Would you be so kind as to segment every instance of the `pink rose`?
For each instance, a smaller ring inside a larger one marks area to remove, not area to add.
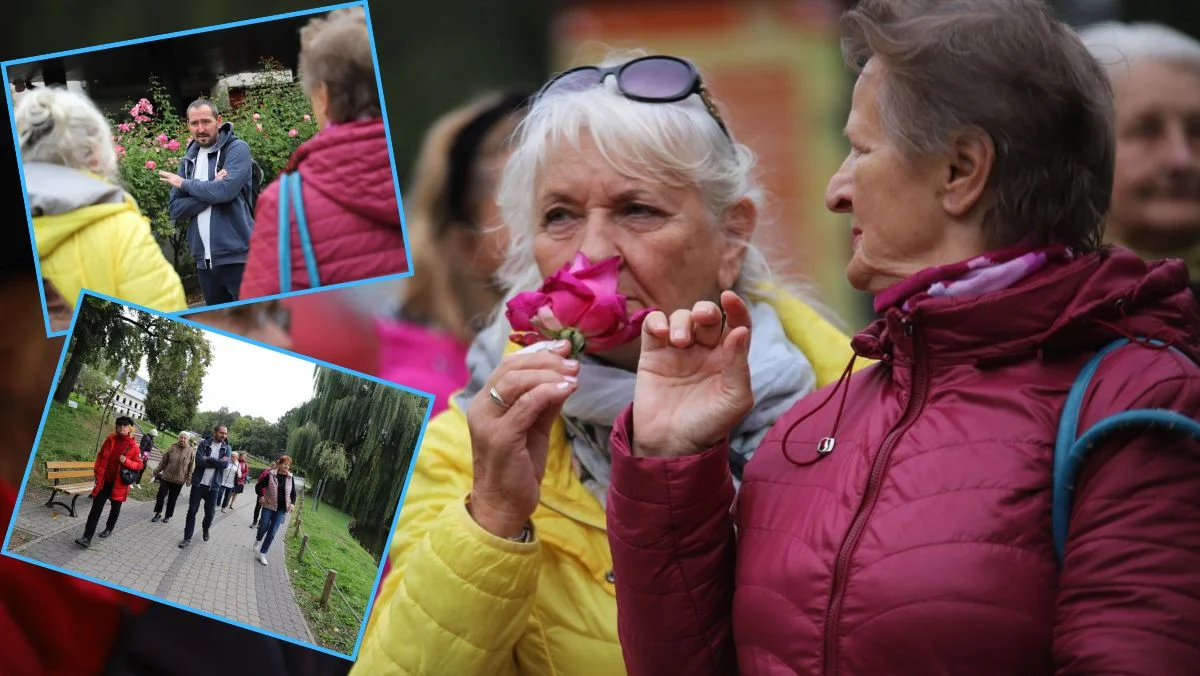
[[[150,170],[154,170],[157,166],[156,162],[152,160],[148,160],[145,164],[145,167]]]
[[[263,131],[263,127],[262,124],[256,124],[256,130],[260,132]]]
[[[140,115],[136,117],[137,122],[146,123],[151,121],[151,118],[147,116],[143,115]]]
[[[255,113],[253,114],[252,115],[252,119],[257,122],[261,119],[261,117],[259,113]]]
[[[153,114],[153,107],[150,101],[145,98],[139,100],[138,104],[146,114]]]
[[[299,134],[297,130],[293,128],[288,131],[288,135],[291,137],[295,137]]]
[[[181,144],[180,144],[178,140],[172,139],[165,145],[167,150],[173,152],[179,150]]]
[[[119,144],[115,146],[115,150],[119,156],[126,156],[126,150],[123,146]]]
[[[306,114],[303,116],[303,120],[306,122],[311,121],[311,115],[307,114]]]
[[[630,342],[640,335],[642,322],[652,309],[644,309],[629,317],[625,296],[617,292],[620,257],[616,256],[592,265],[582,252],[577,252],[573,260],[547,279],[538,291],[521,293],[507,303],[506,316],[515,332],[509,339],[522,345],[530,345],[549,339],[568,339],[573,345],[573,354],[601,352]]]
[[[169,139],[169,137],[165,133],[161,133],[155,138],[161,145],[166,145]]]

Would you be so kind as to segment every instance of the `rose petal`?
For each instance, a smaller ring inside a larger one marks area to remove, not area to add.
[[[621,256],[614,256],[585,269],[571,272],[574,277],[598,295],[606,293],[615,293],[618,287]]]
[[[580,319],[574,326],[589,338],[600,336],[619,330],[628,323],[625,297],[618,294],[610,294],[597,297]]]
[[[606,335],[589,338],[585,350],[589,353],[601,352],[627,344],[639,338],[645,318],[654,308],[640,310],[634,314],[626,325],[619,330]]]
[[[540,307],[547,304],[549,299],[542,292],[532,291],[519,294],[509,301],[506,306],[506,317],[515,331],[534,331],[537,327],[532,324],[531,320],[537,313]]]

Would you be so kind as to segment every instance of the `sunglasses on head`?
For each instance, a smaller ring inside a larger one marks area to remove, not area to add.
[[[538,93],[538,98],[554,93],[573,92],[600,86],[609,75],[615,76],[618,90],[624,97],[635,101],[651,103],[671,103],[681,101],[694,94],[699,95],[707,110],[728,138],[732,138],[696,67],[689,61],[677,57],[661,55],[651,55],[637,58],[620,65],[608,67],[594,66],[583,66],[568,70],[551,79]]]

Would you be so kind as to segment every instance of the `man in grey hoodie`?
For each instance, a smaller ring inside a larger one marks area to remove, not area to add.
[[[235,136],[232,123],[223,121],[215,104],[207,99],[200,99],[190,104],[187,112],[188,124],[192,140],[177,174],[160,170],[160,178],[172,186],[169,201],[171,219],[188,222],[188,242],[197,266],[199,280],[206,305],[229,303],[239,299],[239,289],[248,252],[253,219],[252,209],[254,168],[249,145]]]

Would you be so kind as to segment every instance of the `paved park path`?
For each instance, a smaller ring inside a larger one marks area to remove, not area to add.
[[[253,485],[237,498],[235,509],[222,514],[217,507],[207,543],[202,538],[203,503],[198,510],[194,535],[187,549],[177,548],[183,534],[190,487],[182,488],[170,524],[152,523],[154,502],[127,501],[122,508],[117,526],[109,538],[99,538],[110,508],[106,505],[90,548],[84,549],[73,542],[82,535],[91,501],[85,494],[77,501],[75,519],[61,506],[45,507],[50,489],[28,487],[20,505],[10,547],[12,552],[100,580],[306,642],[316,643],[294,598],[286,565],[285,529],[294,525],[291,514],[280,528],[267,556],[269,565],[263,566],[255,559],[255,530],[249,527],[254,507]]]

